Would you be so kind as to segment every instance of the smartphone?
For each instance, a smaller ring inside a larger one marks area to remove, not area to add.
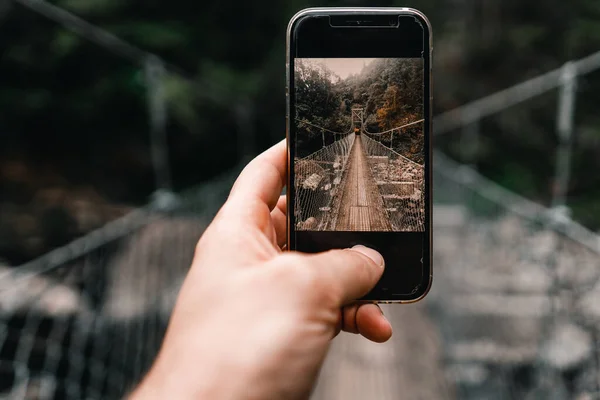
[[[407,8],[313,8],[301,11],[290,20],[287,36],[286,84],[288,164],[288,249],[311,253],[361,244],[378,250],[385,257],[386,269],[378,285],[360,301],[388,303],[410,303],[424,298],[432,284],[431,189],[431,81],[432,35],[430,23],[420,11]]]

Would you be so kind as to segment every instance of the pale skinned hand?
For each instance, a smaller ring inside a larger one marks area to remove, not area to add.
[[[226,202],[197,244],[194,260],[180,292],[162,348],[152,368],[142,383],[132,395],[131,399],[270,399],[307,399],[310,394],[333,337],[341,330],[361,334],[372,341],[383,342],[391,337],[391,326],[376,304],[353,304],[354,300],[366,294],[378,281],[383,271],[383,260],[379,253],[364,247],[331,251],[314,255],[282,251],[286,238],[286,200],[280,194],[286,180],[286,144],[282,141],[252,161],[239,176]]]

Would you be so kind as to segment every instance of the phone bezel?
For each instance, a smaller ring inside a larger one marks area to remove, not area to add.
[[[292,164],[291,155],[291,135],[292,111],[290,107],[290,90],[293,74],[291,70],[292,50],[292,37],[294,26],[303,18],[308,17],[346,14],[365,15],[397,14],[405,16],[412,16],[417,18],[427,30],[429,70],[425,72],[428,76],[428,83],[425,90],[424,102],[428,102],[427,112],[424,116],[428,129],[426,158],[427,202],[427,220],[426,229],[424,233],[427,238],[428,244],[427,264],[423,259],[423,267],[428,273],[424,274],[424,289],[413,298],[393,299],[378,299],[366,298],[359,300],[360,302],[379,303],[412,303],[422,300],[431,289],[433,277],[432,258],[432,137],[432,120],[431,116],[432,102],[432,59],[433,51],[432,30],[430,22],[422,12],[411,8],[356,8],[310,8],[302,10],[293,16],[288,25],[286,43],[286,132],[288,169]],[[293,250],[291,239],[292,228],[290,225],[293,202],[290,197],[291,171],[288,171],[287,183],[288,187],[287,194],[288,213],[287,224],[287,249]],[[364,27],[347,27],[357,29]]]

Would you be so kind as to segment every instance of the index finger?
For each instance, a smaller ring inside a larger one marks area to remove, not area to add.
[[[269,210],[272,210],[276,205],[283,188],[285,186],[287,177],[287,161],[286,140],[283,140],[278,143],[258,156],[247,165],[238,177],[231,190],[228,202],[242,202],[248,204],[255,202],[247,200],[259,200],[259,202],[268,205]]]

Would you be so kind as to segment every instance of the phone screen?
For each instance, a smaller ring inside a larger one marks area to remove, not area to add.
[[[289,122],[290,181],[288,210],[290,234],[289,243],[292,249],[307,252],[315,252],[361,244],[380,250],[386,261],[386,272],[377,286],[365,299],[388,301],[413,300],[423,296],[429,287],[431,277],[430,254],[431,243],[430,234],[429,108],[430,104],[429,34],[427,26],[415,16],[390,13],[390,26],[378,27],[358,26],[369,22],[368,14],[362,16],[354,14],[347,20],[336,15],[337,27],[330,16],[313,16],[298,24],[291,34],[289,76]]]

